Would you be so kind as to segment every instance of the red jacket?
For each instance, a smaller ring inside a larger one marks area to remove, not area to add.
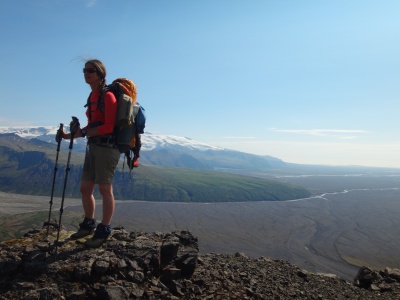
[[[91,124],[96,123],[100,123],[103,125],[98,126],[98,134],[103,135],[112,134],[114,129],[115,122],[117,110],[117,102],[114,94],[110,92],[106,92],[104,96],[104,114],[101,110],[98,104],[99,95],[100,91],[95,91],[91,93],[89,104],[86,111],[86,115],[88,119],[88,124],[86,127],[92,128]]]

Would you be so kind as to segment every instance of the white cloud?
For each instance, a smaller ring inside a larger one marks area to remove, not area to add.
[[[222,139],[256,139],[256,137],[247,136],[249,137],[241,136],[224,136],[226,137],[222,137]]]
[[[270,130],[277,132],[289,133],[300,134],[310,135],[323,136],[338,136],[343,137],[342,134],[363,134],[368,132],[369,131],[361,130],[353,130],[331,129],[284,129],[270,128]],[[349,138],[356,138],[353,136]]]
[[[95,6],[97,2],[97,0],[88,0],[84,1],[86,2],[86,7],[90,7],[88,8]]]

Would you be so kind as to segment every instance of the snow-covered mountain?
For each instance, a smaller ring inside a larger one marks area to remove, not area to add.
[[[190,138],[171,135],[158,135],[147,132],[142,135],[141,162],[145,164],[163,166],[181,167],[195,169],[231,170],[234,171],[238,170],[259,171],[285,167],[287,164],[281,160],[270,156],[260,156],[227,149],[210,145],[190,139]],[[30,140],[37,139],[49,143],[55,144],[55,137],[58,127],[51,126],[35,127],[0,127],[0,135],[5,134],[15,134],[22,138]],[[86,139],[79,138],[74,141],[73,152],[84,152],[86,148]],[[68,150],[69,140],[64,140],[61,147]],[[65,126],[66,131],[69,131],[68,126]]]
[[[31,139],[29,138],[34,138],[45,135],[50,135],[54,136],[56,133],[59,127],[49,126],[35,127],[31,126],[21,127],[8,127],[0,126],[0,134],[14,133],[21,137]]]
[[[190,150],[198,150],[202,151],[211,150],[217,151],[226,149],[219,147],[217,147],[193,140],[189,138],[172,135],[158,135],[147,132],[142,135],[142,151],[149,151],[157,149],[173,149],[177,151],[181,149]],[[54,143],[54,138],[58,128],[53,126],[45,126],[41,127],[0,127],[0,134],[14,133],[23,138],[31,139],[36,138],[48,142]],[[86,142],[82,139],[78,139],[75,144],[81,145]],[[66,130],[69,130],[68,126],[65,126]]]
[[[186,149],[195,150],[203,150],[201,151],[209,150],[213,150],[217,151],[220,150],[224,150],[224,148],[209,145],[201,142],[195,141],[191,139],[186,137],[182,137],[171,135],[157,135],[150,133],[146,133],[142,135],[142,150],[153,150],[159,148],[173,148],[177,150],[182,147]]]

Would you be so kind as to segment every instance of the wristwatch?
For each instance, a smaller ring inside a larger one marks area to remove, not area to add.
[[[86,137],[87,131],[86,129],[81,129],[81,133],[82,137]]]

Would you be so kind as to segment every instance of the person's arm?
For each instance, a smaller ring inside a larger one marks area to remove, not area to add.
[[[98,131],[98,127],[93,128],[89,128],[86,126],[82,128],[79,128],[75,134],[74,133],[74,138],[76,138],[83,137],[82,133],[82,129],[85,129],[86,131],[86,136],[90,137],[91,136],[95,136],[99,135]],[[64,128],[63,130],[62,137],[64,139],[71,139],[72,134],[70,133],[65,132]]]
[[[86,136],[90,137],[95,136],[107,134],[111,134],[114,129],[117,110],[117,102],[115,97],[113,93],[107,92],[104,96],[104,124],[98,127],[90,128],[86,126],[82,128],[78,128],[77,132],[74,134],[74,138],[83,137],[82,133],[82,129],[86,130]],[[71,133],[68,133],[63,129],[62,139],[71,139]]]
[[[111,134],[114,130],[116,116],[117,110],[117,101],[113,93],[109,92],[107,92],[104,96],[104,124],[95,128],[90,128],[88,131],[89,137],[92,132],[93,132],[93,136],[96,135],[100,135]],[[97,130],[97,132],[94,131]]]
[[[71,137],[71,133],[66,133],[64,129],[63,130],[61,137],[64,139],[70,139]]]

